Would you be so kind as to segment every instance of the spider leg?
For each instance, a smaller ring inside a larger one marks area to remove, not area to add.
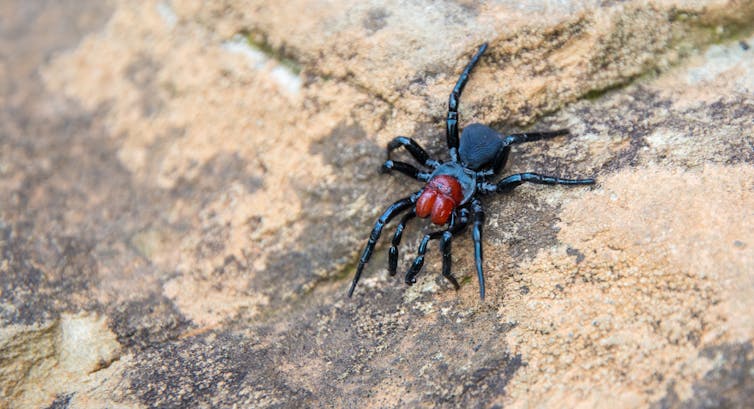
[[[423,182],[426,182],[430,179],[431,173],[421,171],[412,165],[404,162],[395,161],[391,160],[387,160],[382,166],[382,172],[388,172],[394,170],[398,171],[408,176]]]
[[[389,273],[392,277],[397,273],[398,252],[398,247],[400,243],[405,226],[409,220],[413,219],[416,215],[415,210],[411,210],[411,211],[403,216],[396,228],[392,241],[392,245],[389,250]]]
[[[430,158],[428,154],[417,142],[410,138],[403,136],[398,136],[388,143],[387,148],[387,156],[389,161],[392,151],[402,146],[421,164],[435,169],[439,164],[439,162]]]
[[[423,266],[426,252],[429,241],[435,239],[440,239],[446,230],[439,230],[433,232],[427,233],[420,244],[418,250],[418,254],[413,263],[405,275],[405,280],[406,284],[411,285],[416,282],[416,277]]]
[[[456,290],[460,289],[460,286],[451,272],[452,257],[451,256],[451,241],[453,236],[464,229],[465,229],[469,222],[469,212],[467,208],[461,209],[457,225],[444,232],[440,242],[440,248],[443,258],[443,266],[442,273],[444,277],[452,283]]]
[[[526,133],[512,134],[504,137],[504,144],[505,146],[521,143],[530,142],[562,136],[570,134],[569,130],[565,129],[551,131]]]
[[[570,134],[569,130],[565,129],[552,131],[538,132],[513,134],[503,137],[503,144],[504,148],[500,150],[493,163],[493,173],[496,174],[506,165],[510,151],[510,145],[547,139]]]
[[[418,248],[418,254],[405,276],[405,280],[406,284],[411,285],[416,282],[416,277],[423,266],[428,244],[430,240],[439,239],[444,239],[449,242],[450,238],[445,239],[445,235],[449,234],[451,238],[453,234],[459,231],[468,224],[468,211],[462,212],[461,215],[454,211],[448,229],[431,232],[424,236]],[[447,254],[443,251],[443,275],[458,289],[459,287],[457,282],[450,274],[450,265],[445,262],[450,259],[450,249],[446,243],[446,249],[443,249],[443,245],[441,241],[441,249],[446,250]]]
[[[370,236],[367,244],[360,258],[355,275],[347,296],[351,297],[359,280],[364,267],[370,258],[384,226],[387,223],[398,214],[404,210],[414,205],[421,192],[421,190],[408,197],[398,200],[386,209],[376,222]]]
[[[593,178],[581,179],[565,179],[533,173],[520,173],[518,174],[511,175],[499,181],[496,185],[490,184],[483,185],[483,190],[489,193],[493,192],[502,193],[511,191],[516,187],[526,182],[547,185],[587,185],[594,184],[595,180]]]
[[[497,154],[494,160],[493,165],[493,174],[497,174],[506,164],[511,150],[510,146],[504,146]]]
[[[472,70],[480,58],[487,48],[487,43],[483,43],[462,72],[456,84],[449,97],[449,107],[446,122],[446,133],[447,143],[449,150],[450,157],[452,161],[458,161],[457,152],[459,144],[458,125],[458,106],[460,97]]]
[[[471,205],[474,215],[474,220],[473,237],[475,253],[475,261],[478,278],[480,289],[480,298],[484,300],[485,294],[485,286],[483,272],[482,232],[482,229],[485,218],[483,207],[478,199],[472,200]]]

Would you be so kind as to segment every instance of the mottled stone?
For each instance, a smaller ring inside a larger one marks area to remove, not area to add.
[[[223,37],[246,32],[258,43],[294,58],[312,74],[347,79],[421,121],[440,120],[445,114],[448,92],[467,59],[482,41],[491,43],[486,66],[479,69],[464,101],[466,113],[486,122],[512,122],[524,124],[579,98],[626,83],[656,69],[665,69],[691,53],[700,45],[751,30],[750,23],[754,17],[754,4],[749,2],[678,0],[667,0],[648,3],[640,0],[620,1],[579,0],[557,1],[542,0],[481,2],[390,1],[368,2],[297,0],[277,3],[257,0],[228,0],[212,2],[187,1],[176,5],[177,13],[184,18],[199,21]]]
[[[110,10],[99,2],[3,2],[0,13],[0,407],[100,408],[192,407],[746,407],[752,392],[754,269],[754,59],[751,3],[719,0],[510,2],[269,2],[227,1],[112,1]],[[414,259],[419,238],[433,228],[419,220],[408,225],[400,250],[398,278],[386,274],[388,225],[353,299],[345,296],[359,253],[376,218],[390,203],[422,187],[401,175],[379,174],[386,142],[398,134],[414,137],[435,157],[445,159],[444,118],[448,94],[464,64],[482,40],[490,42],[460,102],[461,126],[480,121],[504,132],[569,128],[571,136],[514,147],[506,173],[530,171],[566,177],[597,177],[595,187],[522,186],[512,193],[487,199],[484,238],[487,298],[479,300],[471,240],[467,232],[453,242],[453,271],[462,286],[458,292],[440,275],[441,261],[434,241],[416,285],[406,287],[401,273]]]

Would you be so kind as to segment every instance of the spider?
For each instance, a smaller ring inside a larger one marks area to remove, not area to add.
[[[451,239],[463,230],[473,221],[473,237],[476,269],[480,288],[480,298],[484,300],[485,290],[482,262],[482,227],[486,216],[480,200],[481,196],[496,193],[507,193],[525,182],[548,185],[588,185],[596,183],[594,179],[565,179],[533,173],[520,173],[505,177],[496,182],[489,181],[503,169],[510,153],[511,145],[568,135],[569,131],[565,129],[555,131],[513,134],[505,136],[485,125],[476,123],[468,125],[464,128],[459,141],[458,116],[459,99],[474,67],[487,48],[487,43],[483,43],[461,74],[449,97],[449,107],[446,122],[446,133],[449,161],[445,162],[432,159],[424,149],[413,139],[403,136],[395,137],[387,146],[387,158],[382,167],[383,172],[397,171],[426,184],[422,189],[390,205],[376,222],[361,256],[348,295],[351,297],[365,267],[371,256],[385,224],[402,212],[408,210],[398,223],[389,250],[389,272],[392,277],[397,272],[398,249],[406,224],[415,217],[429,218],[433,224],[444,227],[426,234],[418,247],[418,254],[405,275],[405,284],[412,285],[423,266],[426,251],[430,240],[438,240],[442,257],[442,275],[458,290],[460,285],[451,273]],[[421,165],[432,170],[422,170],[408,163],[390,160],[391,152],[402,146]]]

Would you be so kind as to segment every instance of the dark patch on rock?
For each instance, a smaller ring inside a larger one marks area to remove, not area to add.
[[[681,404],[680,399],[674,388],[675,384],[671,382],[667,387],[666,394],[663,398],[652,405],[652,409],[669,409],[682,408]]]
[[[371,35],[387,26],[387,18],[390,17],[390,13],[383,8],[371,8],[363,20],[362,24],[365,30]]]
[[[125,77],[134,84],[141,94],[141,100],[142,114],[147,118],[155,115],[164,107],[164,99],[161,95],[161,89],[157,81],[159,73],[161,67],[159,63],[147,55],[141,55],[125,69]]]
[[[24,322],[37,321],[56,311],[94,307],[94,297],[88,291],[100,278],[102,265],[109,270],[136,269],[148,267],[133,249],[121,240],[160,218],[160,210],[150,206],[161,194],[137,189],[131,182],[129,172],[120,165],[112,140],[97,121],[98,112],[82,113],[74,103],[47,96],[49,105],[57,110],[57,117],[45,117],[34,111],[39,100],[31,100],[19,111],[0,110],[0,123],[10,126],[2,159],[11,169],[10,174],[20,178],[21,182],[4,191],[0,198],[5,227],[6,251],[13,254],[14,273],[4,281],[5,285],[14,287],[13,303],[20,313],[27,303],[20,298],[24,288],[29,290],[28,306],[36,310],[34,314],[22,313]],[[29,277],[40,277],[36,283]]]
[[[324,161],[338,171],[342,172],[342,176],[352,176],[358,178],[362,175],[369,177],[376,175],[380,165],[384,159],[384,151],[368,139],[366,132],[358,123],[341,123],[335,127],[329,135],[313,144],[309,150],[310,154],[321,155]],[[373,164],[370,171],[369,164]]]
[[[613,104],[605,104],[597,106],[589,104],[587,108],[578,109],[577,114],[584,122],[586,126],[586,132],[597,134],[607,131],[611,133],[608,137],[617,137],[628,141],[628,147],[616,151],[614,157],[603,163],[598,173],[602,174],[616,172],[625,167],[637,166],[639,162],[639,151],[647,145],[645,138],[656,129],[658,121],[667,114],[668,110],[673,102],[669,100],[660,98],[658,93],[638,85],[631,94],[615,95]],[[649,121],[647,117],[655,117]]]
[[[155,348],[148,348],[136,357],[136,365],[126,373],[132,391],[148,408],[177,408],[202,406],[279,407],[306,407],[312,395],[310,391],[290,388],[278,367],[284,357],[279,353],[243,337],[226,333],[213,333],[162,344]]]
[[[195,253],[196,257],[203,259],[219,255],[223,253],[230,238],[230,224],[211,223],[208,225],[203,227],[202,230],[201,239],[195,248]]]
[[[578,264],[582,262],[585,258],[585,256],[582,252],[577,249],[576,249],[569,247],[566,249],[566,253],[571,256],[575,256],[576,258],[576,263]]]
[[[363,214],[348,212],[348,206],[357,199],[359,192],[350,189],[319,186],[317,191],[305,196],[305,207],[308,211],[306,226],[300,237],[302,251],[293,251],[283,255],[271,257],[274,261],[270,266],[267,273],[260,274],[259,278],[266,281],[273,280],[279,281],[277,286],[293,289],[295,293],[308,292],[317,282],[334,279],[340,275],[340,270],[354,261],[346,255],[352,254],[359,245],[352,239],[354,230],[369,229],[369,222],[362,222]]]
[[[424,66],[419,70],[403,84],[401,85],[399,90],[402,95],[412,96],[419,95],[423,95],[426,105],[431,105],[432,96],[426,94],[425,91],[429,83],[434,83],[437,79],[453,73],[455,64],[442,61],[429,64]],[[446,114],[442,113],[429,118],[428,124],[445,125]],[[446,94],[449,95],[451,90],[449,89]],[[444,142],[445,138],[443,133],[442,139]]]
[[[165,207],[173,203],[172,197],[166,192],[137,184],[117,157],[118,137],[110,135],[101,121],[108,107],[102,106],[89,112],[73,101],[48,93],[39,74],[39,65],[61,49],[76,44],[85,33],[104,24],[111,11],[101,1],[66,1],[17,2],[18,11],[0,30],[14,29],[0,36],[0,44],[10,40],[12,47],[0,46],[1,53],[9,52],[13,63],[7,71],[12,82],[25,85],[1,90],[5,93],[0,110],[0,134],[4,143],[0,153],[3,176],[0,180],[0,249],[2,274],[0,300],[0,320],[23,324],[39,323],[55,318],[63,311],[102,310],[107,308],[98,304],[95,292],[113,274],[131,274],[135,277],[160,274],[128,239],[148,227],[161,231],[176,228],[165,220]],[[151,332],[154,327],[137,330],[138,316],[128,323],[123,315],[115,327],[122,342],[135,344],[144,343],[159,336]],[[171,336],[178,330],[166,319],[159,325]],[[164,310],[169,317],[171,307],[155,300],[154,311]],[[121,313],[146,313],[134,305],[128,305]],[[150,75],[133,72],[134,81],[144,81]],[[134,340],[128,340],[128,331],[133,331]],[[155,325],[153,321],[144,318],[144,324]]]
[[[427,326],[422,323],[429,314],[409,305],[401,306],[404,288],[382,287],[369,290],[369,296],[357,296],[345,303],[335,302],[331,299],[309,299],[307,308],[297,309],[295,313],[281,312],[262,323],[237,325],[245,336],[224,332],[216,332],[149,346],[135,356],[136,361],[126,374],[129,384],[129,394],[135,394],[147,407],[178,407],[202,405],[222,406],[229,405],[268,407],[357,407],[373,396],[381,393],[384,385],[410,392],[383,400],[382,407],[417,407],[440,402],[468,407],[500,396],[515,373],[525,364],[520,356],[507,354],[503,335],[512,328],[507,324],[497,324],[494,309],[470,314],[453,310],[454,301],[443,302],[438,308],[447,308],[447,314],[430,313],[439,325]],[[489,326],[487,331],[476,332],[480,325]],[[438,343],[443,347],[439,349],[423,347]],[[406,355],[405,348],[414,351]]]
[[[266,269],[264,273],[255,278],[255,283],[249,287],[265,289],[275,289],[274,293],[279,296],[279,289],[290,290],[297,294],[301,294],[307,291],[309,286],[318,280],[314,273],[312,266],[313,261],[311,257],[317,255],[313,253],[297,251],[292,251],[280,256],[274,256]],[[311,242],[307,242],[304,246],[307,250],[315,244]],[[325,263],[324,258],[318,262]]]
[[[549,205],[539,196],[525,190],[531,186],[523,185],[510,193],[491,196],[484,201],[487,220],[498,219],[498,228],[493,228],[487,223],[484,230],[484,236],[487,241],[504,243],[507,247],[509,255],[519,261],[535,257],[539,250],[553,246],[558,243],[557,234],[558,208]],[[546,194],[546,190],[540,194]]]
[[[415,135],[407,135],[417,141],[429,154],[432,158],[443,161],[449,160],[445,126],[445,118],[444,115],[442,117],[430,122],[418,124]],[[407,153],[403,152],[395,151],[396,154],[401,154],[405,155],[403,161],[413,161]],[[462,128],[458,130],[463,131]]]
[[[47,313],[51,308],[38,305],[42,302],[49,301],[49,297],[38,297],[38,289],[43,283],[44,273],[32,264],[31,259],[26,248],[26,243],[20,243],[11,227],[4,226],[0,232],[0,254],[3,260],[2,273],[3,279],[0,283],[0,300],[3,305],[12,305],[13,309],[4,306],[0,311],[1,320],[13,323],[32,323],[38,320],[42,321],[48,318]],[[32,310],[42,310],[42,316]]]
[[[421,407],[440,403],[451,404],[455,407],[470,407],[504,394],[506,386],[517,370],[524,364],[520,356],[507,354],[503,335],[512,328],[507,324],[498,324],[493,311],[479,311],[471,315],[454,309],[455,301],[440,302],[434,310],[447,309],[447,313],[426,312],[412,304],[401,304],[405,289],[398,285],[368,289],[369,295],[357,295],[346,303],[322,306],[316,310],[316,315],[302,316],[287,332],[283,345],[290,345],[286,356],[293,362],[326,362],[331,370],[318,374],[321,378],[311,380],[315,385],[337,385],[333,392],[316,393],[316,401],[325,406],[355,407],[363,404],[365,400],[382,394],[384,387],[405,392],[392,396],[393,400],[371,400],[373,404],[383,407]],[[427,318],[435,321],[435,325],[424,325]],[[480,325],[488,327],[485,331],[476,331]],[[426,345],[440,345],[437,349]],[[353,393],[344,394],[343,389]]]
[[[30,324],[56,318],[62,310],[71,309],[74,304],[71,299],[78,295],[85,294],[96,277],[97,273],[96,263],[91,254],[92,245],[81,242],[72,237],[53,239],[47,242],[34,240],[25,234],[25,229],[5,226],[0,231],[0,253],[3,261],[0,272],[3,278],[0,282],[0,320],[16,324]],[[91,303],[78,307],[92,308],[96,305]]]
[[[754,394],[754,360],[753,347],[750,343],[728,344],[705,348],[700,352],[700,356],[716,362],[715,368],[706,373],[703,378],[695,382],[692,387],[693,396],[687,400],[681,401],[674,389],[673,384],[669,385],[666,396],[653,405],[653,409],[669,409],[673,408],[694,409],[721,408],[750,408]]]
[[[749,126],[754,115],[754,104],[749,98],[740,97],[734,99],[722,98],[712,103],[687,109],[683,111],[677,119],[673,121],[672,125],[687,135],[691,144],[700,145],[709,144],[710,160],[716,162],[722,162],[728,165],[734,165],[740,163],[754,163],[754,134],[736,134],[723,138],[724,130],[733,129],[745,129]]]
[[[444,16],[445,18],[446,24],[453,25],[466,25],[473,24],[473,20],[479,15],[479,5],[474,2],[457,2],[453,1],[448,3],[453,5],[455,7],[444,7],[449,12]]]
[[[612,157],[595,166],[598,174],[613,173],[627,167],[637,167],[649,161],[684,167],[696,167],[705,162],[727,164],[754,163],[754,141],[750,135],[730,132],[734,129],[746,129],[754,111],[754,104],[744,97],[727,96],[709,104],[697,104],[687,108],[679,109],[674,106],[674,101],[642,85],[635,85],[621,93],[607,96],[602,104],[578,102],[571,112],[583,121],[586,133],[599,135],[607,138],[614,147]],[[693,150],[685,158],[673,156],[674,151],[665,152],[664,149],[683,149],[687,147]],[[669,148],[664,147],[663,133],[668,133],[679,140],[668,140]],[[647,139],[651,136],[659,146],[652,146]],[[563,160],[558,160],[558,166],[571,166]],[[581,156],[579,150],[574,150],[574,156]]]
[[[526,365],[522,360],[521,354],[512,355],[505,352],[501,358],[490,361],[487,367],[481,368],[473,372],[470,380],[467,380],[461,395],[453,402],[462,404],[461,406],[471,407],[478,402],[488,401],[496,397],[505,396],[505,390],[509,382],[520,368]]]
[[[340,269],[353,262],[350,257],[359,245],[352,237],[362,237],[357,232],[364,230],[364,238],[368,233],[370,223],[364,213],[348,210],[355,202],[361,200],[387,207],[391,201],[384,196],[385,189],[374,189],[370,180],[381,178],[379,171],[385,151],[369,141],[363,128],[357,124],[340,124],[329,136],[310,146],[310,153],[321,155],[325,163],[333,167],[338,176],[335,182],[312,185],[305,180],[295,181],[303,204],[304,216],[301,222],[306,226],[299,239],[303,248],[285,254],[273,255],[267,271],[256,276],[253,287],[270,289],[270,294],[273,298],[280,297],[280,287],[290,289],[296,294],[307,292],[320,281],[332,280],[341,274]]]
[[[171,300],[159,294],[151,294],[146,297],[126,302],[113,306],[111,311],[107,311],[110,318],[109,326],[116,335],[119,343],[127,347],[134,347],[141,349],[177,338],[178,335],[188,327],[189,322],[178,310]]]
[[[452,2],[462,8],[464,14],[474,18],[478,17],[481,11],[482,3],[474,1],[463,1],[459,2]]]
[[[74,394],[60,394],[55,397],[57,398],[45,409],[66,409],[70,407],[70,401]]]
[[[104,25],[112,12],[112,3],[93,0],[39,0],[31,2],[16,0],[12,2],[3,2],[2,24],[0,24],[0,62],[5,68],[0,71],[7,75],[0,76],[0,92],[18,95],[32,95],[38,92],[44,82],[39,80],[37,70],[40,64],[49,60],[56,52],[75,46],[85,34]]]
[[[0,72],[7,73],[1,81],[0,132],[2,143],[0,162],[3,166],[0,188],[0,277],[0,321],[21,324],[31,324],[56,318],[62,310],[96,308],[95,302],[85,295],[97,276],[96,243],[94,235],[76,234],[78,227],[64,221],[73,213],[69,208],[90,200],[81,184],[98,183],[102,174],[79,168],[80,162],[95,163],[102,158],[85,156],[77,143],[70,142],[81,133],[88,133],[95,125],[91,114],[78,112],[65,102],[46,94],[38,67],[62,49],[73,46],[89,31],[104,24],[112,9],[104,2],[54,1],[44,0],[3,5],[11,14],[0,27]]]
[[[693,386],[694,396],[690,401],[697,402],[697,405],[692,404],[688,407],[701,407],[708,408],[715,407],[742,408],[751,406],[751,399],[754,394],[754,357],[751,343],[743,344],[727,344],[716,347],[708,347],[701,351],[701,356],[717,362],[722,358],[722,364],[709,372]]]
[[[408,80],[405,85],[401,87],[403,92],[407,94],[416,94],[420,93],[420,90],[427,87],[427,83],[431,74],[426,71],[418,71],[415,75]]]
[[[236,152],[230,153],[223,152],[216,155],[205,163],[192,179],[180,178],[173,189],[173,194],[179,197],[201,202],[203,206],[215,199],[217,195],[227,190],[232,183],[238,182],[245,188],[247,192],[252,193],[262,187],[263,182],[261,177],[265,171],[259,164],[250,164]]]
[[[483,320],[491,317],[483,313],[476,317],[466,319],[461,323],[451,324],[455,314],[440,319],[439,325],[424,329],[424,333],[412,335],[412,342],[421,345],[434,342],[440,344],[439,348],[415,349],[410,357],[398,358],[389,368],[403,374],[414,374],[397,383],[409,391],[418,391],[417,395],[408,394],[405,398],[404,406],[414,407],[440,403],[455,407],[471,407],[505,394],[505,388],[512,377],[524,365],[520,355],[511,355],[505,351],[505,343],[492,337],[500,337],[511,328],[507,325],[496,325],[479,335],[470,329]],[[422,368],[421,372],[416,373],[415,368]],[[380,367],[377,363],[369,368]],[[436,379],[444,380],[437,384]],[[400,344],[390,348],[398,348]]]

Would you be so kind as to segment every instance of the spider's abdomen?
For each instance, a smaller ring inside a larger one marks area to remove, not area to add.
[[[495,159],[504,144],[500,134],[491,128],[481,124],[469,124],[463,130],[460,140],[459,153],[461,161],[471,169],[478,170],[490,165]]]
[[[416,215],[420,217],[425,218],[431,215],[431,220],[434,224],[441,225],[447,223],[454,208],[458,206],[464,198],[464,192],[458,180],[452,176],[444,174],[440,174],[432,178],[428,183],[416,203]]]

